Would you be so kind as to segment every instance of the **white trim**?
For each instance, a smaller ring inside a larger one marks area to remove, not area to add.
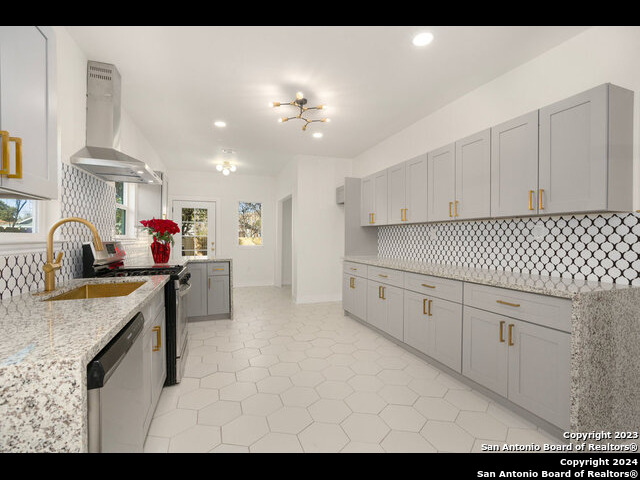
[[[3,242],[0,246],[0,255],[6,256],[13,255],[18,255],[27,253],[38,252],[38,253],[46,251],[46,240],[40,239],[36,240],[30,239],[32,240],[26,240],[11,242]],[[53,241],[54,250],[59,251],[62,247],[64,241]],[[38,235],[36,234],[23,234],[26,235]],[[23,235],[21,234],[13,234],[16,235]]]

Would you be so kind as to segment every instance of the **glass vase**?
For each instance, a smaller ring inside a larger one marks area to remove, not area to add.
[[[157,242],[154,237],[153,243],[150,246],[152,253],[153,259],[156,264],[164,264],[169,261],[170,253],[170,244],[168,243]]]

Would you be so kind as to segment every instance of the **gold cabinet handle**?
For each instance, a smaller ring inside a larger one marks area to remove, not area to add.
[[[209,278],[208,281],[208,288],[210,291],[211,283],[211,278]]]
[[[372,220],[371,215],[373,214],[369,213],[369,224],[373,223],[372,222]]]
[[[508,329],[508,346],[513,346],[514,344],[512,341],[512,330],[514,326],[514,324],[509,324]]]
[[[451,209],[453,202],[449,202],[449,217],[452,217]]]
[[[223,271],[226,269],[222,268],[213,268],[212,271]]]
[[[161,327],[159,326],[155,326],[151,329],[156,332],[156,344],[152,349],[152,351],[159,351],[161,347]]]
[[[437,287],[435,286],[422,283],[421,286],[428,288],[434,289]]]
[[[457,209],[457,205],[458,201],[454,201],[454,217],[458,217]]]
[[[505,323],[505,321],[500,321],[499,332],[499,339],[500,343],[504,343],[503,331]]]
[[[372,215],[372,224],[375,224],[375,212],[374,212],[370,215]]]
[[[355,287],[354,283],[355,279],[354,277],[350,277],[350,288],[355,288]]]
[[[528,197],[528,209],[529,211],[533,211],[532,198],[532,194],[536,193],[533,191],[535,190],[529,190]]]
[[[381,287],[382,291],[382,296],[380,297],[384,300],[386,300],[385,295],[384,297],[385,293],[385,287],[383,286]]]
[[[9,137],[8,140],[15,143],[16,165],[16,169],[15,174],[8,174],[6,178],[11,178],[22,179],[22,139],[17,137]]]
[[[538,210],[544,210],[543,203],[543,195],[544,189],[539,189]]]
[[[431,309],[432,301],[430,298],[428,301],[428,307],[427,311],[428,310],[427,314],[428,316],[432,316]]]
[[[517,304],[504,301],[500,300],[496,300],[496,304],[497,303],[504,305],[515,307],[520,307],[520,304]]]
[[[388,278],[388,275],[380,274],[378,274],[378,276],[384,278]]]
[[[8,131],[0,131],[1,143],[1,158],[2,158],[0,171],[0,175],[8,175],[10,172],[8,143],[9,135]]]
[[[350,270],[355,271],[357,271],[357,268],[350,267]]]
[[[379,298],[381,298],[381,286],[379,286]]]
[[[426,315],[427,315],[426,306],[428,300],[425,296],[425,298],[423,298],[423,314]]]

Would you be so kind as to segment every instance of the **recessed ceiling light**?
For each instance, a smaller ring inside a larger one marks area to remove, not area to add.
[[[321,138],[323,137],[323,133],[319,132],[315,132],[313,135],[314,138]]]
[[[214,124],[216,127],[220,127],[221,128],[226,126],[226,122],[222,121],[215,121]]]
[[[434,38],[432,33],[428,32],[424,32],[416,35],[413,39],[413,45],[418,46],[425,46],[431,43],[433,39]]]

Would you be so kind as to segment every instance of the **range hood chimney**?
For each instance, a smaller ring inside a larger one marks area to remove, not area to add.
[[[115,65],[93,61],[89,61],[87,72],[86,146],[71,157],[71,163],[107,181],[152,184],[161,185],[163,180],[144,162],[134,158],[120,151],[121,97],[121,77]]]

